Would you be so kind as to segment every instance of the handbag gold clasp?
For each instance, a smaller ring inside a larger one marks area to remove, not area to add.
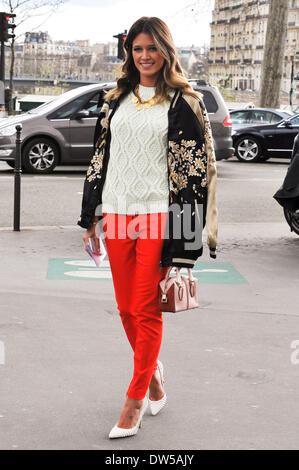
[[[163,303],[167,303],[167,294],[163,293],[161,297],[161,302]]]

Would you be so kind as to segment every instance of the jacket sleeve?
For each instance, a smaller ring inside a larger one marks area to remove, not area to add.
[[[98,104],[98,107],[100,107],[100,111],[98,117],[95,128],[94,135],[93,143],[94,147],[94,153],[96,149],[96,145],[101,133],[101,129],[102,125],[101,124],[101,120],[103,116],[103,107],[105,103],[104,98],[104,91],[103,89],[100,93]]]
[[[105,101],[100,112],[95,131],[94,140],[94,154],[90,162],[84,184],[83,191],[82,205],[80,218],[77,223],[83,228],[88,228],[91,226],[94,216],[98,215],[101,219],[101,215],[99,210],[100,206],[99,196],[100,186],[100,181],[102,172],[104,153],[100,148],[105,142],[105,134],[108,124],[109,104]]]
[[[207,183],[208,191],[207,206],[206,219],[207,241],[210,252],[210,257],[216,258],[216,252],[218,229],[218,216],[217,203],[216,186],[217,178],[216,161],[213,140],[210,123],[207,111],[202,99],[199,100],[201,117],[200,119],[202,127],[204,131],[204,135],[207,158]]]

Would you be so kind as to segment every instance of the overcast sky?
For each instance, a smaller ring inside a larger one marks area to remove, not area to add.
[[[59,8],[57,12],[40,27],[40,31],[48,31],[53,40],[59,40],[90,39],[92,44],[100,42],[107,42],[113,40],[113,35],[129,29],[134,22],[142,16],[158,16],[168,24],[172,33],[176,46],[199,45],[208,44],[210,39],[210,31],[211,11],[215,0],[85,0],[68,0]],[[33,21],[28,21],[25,28],[28,32],[33,25]],[[35,19],[35,25],[40,24],[40,19],[38,24]]]

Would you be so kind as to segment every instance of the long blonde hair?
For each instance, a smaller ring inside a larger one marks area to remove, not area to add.
[[[131,27],[124,42],[125,60],[122,66],[122,75],[117,81],[117,87],[106,93],[105,100],[110,101],[119,97],[123,94],[134,90],[140,80],[140,76],[139,72],[135,66],[132,53],[132,47],[134,39],[141,33],[146,33],[152,36],[158,51],[165,60],[159,75],[156,86],[156,90],[158,102],[162,102],[166,99],[170,100],[169,92],[173,89],[179,89],[184,93],[188,94],[196,98],[202,98],[201,93],[194,91],[192,87],[187,80],[181,67],[176,49],[169,29],[165,22],[156,17],[140,17]]]

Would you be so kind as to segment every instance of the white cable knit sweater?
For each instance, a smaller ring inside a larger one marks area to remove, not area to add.
[[[146,109],[144,106],[141,111],[136,111],[136,104],[132,103],[133,91],[122,100],[111,121],[111,133],[110,156],[105,183],[102,194],[102,213],[134,214],[168,212],[168,197],[169,193],[168,184],[167,150],[168,114],[170,102],[166,101]],[[139,94],[142,100],[150,99],[155,93],[155,87],[147,87],[140,85]]]

